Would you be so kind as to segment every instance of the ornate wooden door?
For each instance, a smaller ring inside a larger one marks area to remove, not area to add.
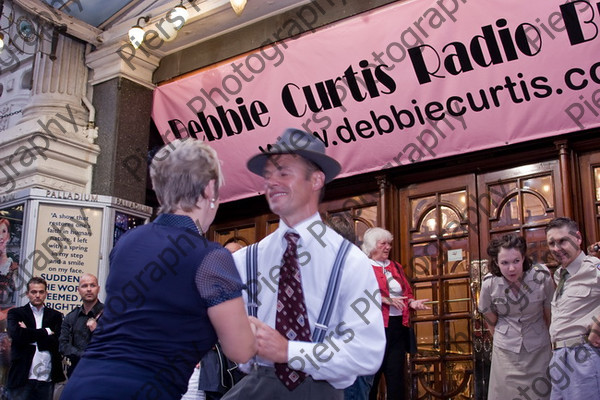
[[[401,191],[402,228],[400,240],[402,249],[402,261],[412,281],[416,299],[430,298],[431,310],[417,311],[412,321],[417,343],[417,352],[410,360],[410,371],[412,398],[428,399],[470,398],[474,392],[473,370],[474,366],[472,339],[472,298],[470,288],[470,260],[479,258],[477,239],[476,179],[474,175],[467,175],[412,186]]]

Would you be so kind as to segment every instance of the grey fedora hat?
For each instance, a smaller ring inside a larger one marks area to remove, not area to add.
[[[270,145],[267,151],[253,156],[247,163],[247,168],[252,172],[258,175],[262,176],[266,162],[272,155],[289,154],[296,154],[316,164],[325,173],[325,182],[327,183],[333,180],[339,174],[341,167],[337,161],[325,154],[325,147],[323,142],[312,135],[304,131],[292,128],[287,128],[275,144]]]

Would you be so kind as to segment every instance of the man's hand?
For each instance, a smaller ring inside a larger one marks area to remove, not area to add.
[[[27,328],[23,321],[20,321],[19,323],[19,327],[23,328]]]
[[[255,334],[259,356],[275,363],[288,363],[288,340],[276,330],[254,317],[248,317],[252,328]]]
[[[588,340],[591,345],[597,348],[600,348],[600,335],[598,331],[592,330],[589,336],[588,335]]]
[[[97,320],[94,318],[89,318],[87,322],[86,321],[86,325],[91,332],[92,332],[96,329],[97,325]]]

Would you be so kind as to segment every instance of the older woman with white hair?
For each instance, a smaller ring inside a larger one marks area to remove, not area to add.
[[[382,308],[387,342],[383,361],[379,370],[376,374],[370,394],[370,399],[377,400],[379,382],[382,374],[385,375],[387,399],[396,400],[405,399],[404,370],[406,353],[410,348],[410,331],[409,327],[410,315],[410,310],[422,310],[431,308],[424,304],[429,299],[416,300],[402,267],[399,263],[389,260],[389,255],[393,238],[392,234],[386,230],[378,227],[368,229],[365,233],[363,239],[362,250],[369,256],[380,288],[382,300]]]
[[[218,207],[219,189],[224,182],[216,152],[201,141],[189,139],[175,141],[165,146],[154,156],[150,169],[151,179],[160,204],[159,216],[151,223],[134,229],[124,234],[110,254],[110,272],[107,279],[105,308],[91,342],[62,394],[62,400],[111,399],[148,399],[179,400],[187,388],[187,384],[195,366],[205,353],[219,340],[226,355],[235,362],[246,362],[256,353],[256,343],[241,297],[243,286],[230,252],[203,237],[214,218]]]

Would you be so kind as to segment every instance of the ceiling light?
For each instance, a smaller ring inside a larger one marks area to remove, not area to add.
[[[189,18],[189,14],[187,10],[183,5],[183,1],[181,3],[172,9],[169,14],[169,22],[173,24],[174,28],[177,30],[181,29],[188,19]]]
[[[246,5],[247,1],[248,0],[230,0],[230,3],[233,9],[238,16],[241,15]]]
[[[130,41],[134,48],[136,49],[140,47],[143,41],[145,33],[140,24],[141,20],[147,23],[149,20],[149,16],[143,16],[138,19],[137,24],[130,29],[128,33]]]
[[[167,24],[161,24],[158,27],[158,36],[163,40],[168,42],[174,40],[177,35],[177,32],[183,27],[189,16],[188,10],[181,3],[168,12],[166,18]]]

